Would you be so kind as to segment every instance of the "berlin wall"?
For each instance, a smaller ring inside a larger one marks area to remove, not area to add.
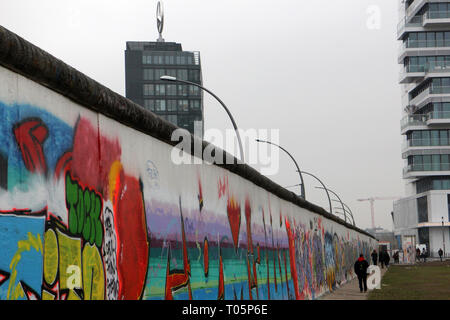
[[[353,265],[361,252],[367,257],[378,242],[372,236],[328,213],[323,209],[299,198],[246,165],[176,165],[171,160],[171,152],[176,143],[171,141],[171,134],[176,128],[155,115],[103,86],[0,26],[0,300],[31,299],[53,300],[76,299],[212,299],[314,299],[353,278]]]

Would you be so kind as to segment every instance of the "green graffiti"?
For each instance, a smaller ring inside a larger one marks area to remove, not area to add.
[[[103,240],[103,227],[100,219],[100,215],[102,208],[102,204],[101,197],[94,191],[80,186],[77,181],[73,180],[68,172],[66,175],[66,203],[69,213],[69,231],[74,235],[80,236],[92,245],[95,245],[100,248]]]

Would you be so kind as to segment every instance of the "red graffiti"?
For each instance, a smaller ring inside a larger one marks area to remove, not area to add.
[[[5,271],[0,270],[0,286],[9,279],[10,275],[10,273],[8,273]]]
[[[230,197],[232,198],[228,200],[227,205],[227,214],[229,222],[233,240],[236,252],[237,252],[239,236],[240,227],[241,223],[241,209],[239,204],[235,201],[233,197]]]
[[[219,199],[223,198],[221,197],[226,195],[228,196],[229,192],[228,191],[228,177],[224,177],[223,182],[219,177],[218,187],[218,191]]]
[[[223,300],[225,299],[224,278],[223,264],[223,260],[220,248],[219,249],[219,273],[218,292],[218,300]]]
[[[30,172],[45,174],[47,171],[47,166],[45,156],[44,157],[43,144],[48,136],[48,127],[39,119],[27,119],[16,125],[13,130],[17,142],[21,151],[25,166]]]
[[[174,292],[184,287],[186,287],[189,281],[189,276],[182,270],[171,270],[170,263],[171,255],[171,251],[169,246],[168,252],[168,256],[166,274],[165,296],[165,300],[173,300],[173,292]]]
[[[291,274],[292,279],[293,279],[295,295],[297,300],[300,300],[301,298],[298,285],[297,271],[295,261],[295,242],[293,232],[289,222],[286,217],[285,222],[285,224],[288,237],[289,247],[289,255]]]
[[[246,257],[247,266],[248,276],[248,284],[249,296],[249,300],[253,300],[252,295],[253,281],[251,273],[250,264],[248,254]]]
[[[100,135],[98,129],[94,127],[88,119],[80,118],[76,126],[74,138],[73,152],[74,156],[72,162],[71,170],[74,175],[86,184],[97,190],[101,190],[104,198],[108,198],[108,188],[105,188],[105,183],[108,179],[111,166],[115,161],[120,161],[121,153],[121,148],[118,139],[112,140]]]
[[[134,178],[125,175],[122,169],[116,180],[116,193],[113,204],[115,215],[115,221],[117,225],[117,237],[118,245],[117,256],[119,283],[119,299],[126,300],[136,300],[141,298],[146,280],[149,256],[149,245],[147,237],[146,217],[144,207],[143,195],[140,182]]]
[[[170,247],[169,247],[167,268],[166,275],[165,300],[173,300],[173,292],[187,286],[189,293],[189,299],[192,300],[192,292],[190,284],[190,278],[191,272],[187,249],[187,242],[185,232],[184,224],[184,220],[181,207],[181,198],[180,201],[180,206],[181,228],[182,237],[183,253],[183,270],[177,270],[171,271],[170,268]]]
[[[70,169],[73,158],[73,154],[69,151],[62,155],[58,161],[55,168],[54,176],[55,180],[58,180],[61,176],[65,176],[66,171]]]

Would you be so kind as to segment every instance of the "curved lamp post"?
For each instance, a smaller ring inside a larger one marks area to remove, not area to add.
[[[444,217],[442,217],[442,226],[443,242],[443,256],[445,260],[446,251],[445,246],[445,234],[444,221]]]
[[[333,213],[332,208],[331,199],[328,190],[325,186],[323,182],[317,177],[309,172],[301,171],[302,174],[305,174],[310,176],[316,179],[323,187],[323,188],[326,192],[328,199],[330,211],[330,215],[331,214]]]
[[[338,198],[340,203],[341,203],[342,208],[344,212],[344,218],[345,222],[347,222],[346,218],[344,205],[342,201],[338,195],[333,191],[330,189],[329,189],[322,187],[317,187],[315,188],[321,189],[325,189],[332,193]]]
[[[165,75],[160,77],[160,80],[162,80],[174,82],[178,82],[195,86],[207,92],[213,96],[222,106],[225,110],[230,118],[237,136],[240,152],[240,157],[243,164],[244,162],[244,156],[242,144],[239,132],[236,123],[229,110],[220,98],[215,95],[214,93],[200,85],[196,83],[188,81],[178,79],[175,77]]]
[[[348,213],[352,220],[353,221],[353,225],[356,226],[353,214],[351,210],[347,204],[343,203],[344,207],[346,208],[345,213]],[[341,201],[335,200],[332,201],[339,202]]]
[[[293,161],[294,162],[296,167],[297,167],[297,172],[299,173],[301,184],[301,197],[304,199],[306,199],[305,194],[305,190],[303,177],[299,167],[295,159],[294,158],[287,150],[280,146],[274,143],[267,141],[256,139],[257,142],[265,143],[276,146],[282,150],[289,155],[289,156]]]
[[[353,222],[353,225],[356,226],[353,214],[351,210],[348,205],[347,206],[344,202],[344,206],[348,209],[348,213],[349,212]]]

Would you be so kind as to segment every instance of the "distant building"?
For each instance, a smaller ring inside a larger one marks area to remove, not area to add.
[[[379,243],[379,246],[390,251],[399,249],[399,245],[393,231],[391,231],[381,228],[368,228],[370,229],[365,229],[365,231],[371,234],[378,239]]]
[[[126,43],[125,60],[126,86],[126,97],[170,122],[189,131],[198,137],[203,138],[204,130],[203,91],[195,86],[159,80],[161,76],[166,75],[175,77],[181,80],[185,80],[202,85],[202,74],[200,52],[183,51],[181,43],[165,42],[161,35],[163,23],[158,20],[158,29],[160,36],[156,42],[145,42],[131,41]]]
[[[399,0],[400,6],[400,21],[397,31],[397,38],[401,43],[398,61],[402,66],[399,81],[402,86],[402,107],[404,116],[401,122],[401,132],[404,137],[404,143],[402,147],[402,157],[404,161],[403,177],[405,181],[406,197],[394,202],[394,232],[402,246],[426,245],[429,255],[437,255],[437,251],[442,247],[449,256],[450,248],[450,114],[450,1]]]

